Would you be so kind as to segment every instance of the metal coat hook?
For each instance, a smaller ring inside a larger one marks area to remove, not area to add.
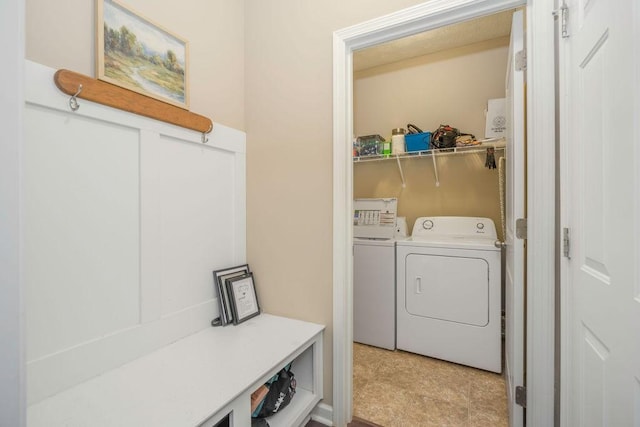
[[[73,95],[71,97],[69,100],[69,105],[71,110],[75,112],[76,111],[80,108],[79,103],[78,105],[77,97],[81,92],[83,88],[82,84],[79,84],[77,92]]]
[[[201,140],[203,144],[206,144],[209,140],[207,136],[212,130],[213,128],[213,124],[211,123],[208,130],[207,131],[202,133],[202,137]]]

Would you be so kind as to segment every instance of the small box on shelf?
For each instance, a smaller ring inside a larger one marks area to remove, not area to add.
[[[379,155],[383,153],[383,144],[385,140],[381,135],[376,134],[372,135],[360,136],[356,138],[354,150],[354,156],[358,157],[363,156],[368,156]]]
[[[429,149],[430,145],[431,137],[431,132],[425,132],[421,133],[409,134],[405,135],[406,151],[411,152],[425,151]]]

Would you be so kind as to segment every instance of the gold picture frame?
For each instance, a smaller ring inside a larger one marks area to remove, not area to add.
[[[99,79],[185,109],[189,108],[188,62],[189,50],[188,42],[115,0],[96,0],[96,74]]]

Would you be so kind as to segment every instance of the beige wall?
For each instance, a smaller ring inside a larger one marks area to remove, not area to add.
[[[244,2],[236,0],[192,0],[180,1],[158,0],[124,0],[125,4],[174,33],[189,41],[190,57],[189,77],[190,81],[190,110],[206,116],[219,123],[243,130],[245,126],[244,107]],[[95,2],[91,0],[69,0],[61,1],[39,0],[26,0],[26,58],[54,68],[64,68],[95,77]]]
[[[354,80],[354,116],[356,135],[379,134],[387,139],[393,127],[406,127],[407,122],[415,124],[424,130],[432,131],[441,124],[449,124],[480,139],[484,137],[485,119],[484,112],[488,99],[505,97],[504,89],[509,39],[501,38],[469,46],[419,57],[359,72]],[[437,165],[441,186],[435,186],[432,158],[408,159],[402,161],[407,187],[402,189],[397,163],[393,161],[371,162],[356,164],[354,168],[354,197],[398,197],[398,215],[406,216],[410,232],[416,217],[444,215],[489,217],[493,220],[501,238],[498,181],[498,171],[485,168],[485,154],[465,154],[438,157]]]
[[[401,160],[406,185],[403,189],[396,161],[390,160],[358,163],[354,165],[354,197],[359,198],[382,197],[398,197],[398,216],[407,216],[408,230],[410,234],[416,217],[423,216],[440,216],[444,215],[488,217],[494,221],[500,239],[502,237],[498,190],[499,183],[497,169],[490,170],[484,167],[486,157],[484,153],[470,153],[436,157],[440,186],[436,188],[434,176],[434,169],[431,157],[411,158]],[[502,150],[496,153],[496,162],[498,162],[498,155],[502,156]]]
[[[358,72],[354,77],[354,130],[356,135],[380,134],[385,138],[391,134],[391,129],[398,127],[406,128],[406,123],[412,123],[424,130],[432,131],[442,124],[449,124],[467,133],[472,133],[479,139],[484,137],[487,99],[504,98],[509,38],[505,37],[463,47],[414,58]]]
[[[246,0],[246,118],[248,138],[247,176],[248,180],[248,261],[256,271],[258,287],[263,284],[260,297],[265,311],[327,324],[324,344],[325,366],[324,372],[325,402],[332,404],[332,98],[332,35],[333,31],[419,3],[415,0],[336,0],[314,1],[286,0]]]

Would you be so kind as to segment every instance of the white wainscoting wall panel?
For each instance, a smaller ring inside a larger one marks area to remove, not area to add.
[[[159,246],[163,251],[162,257],[164,262],[160,265],[162,298],[162,315],[166,316],[209,299],[213,296],[211,267],[215,265],[212,261],[217,259],[226,260],[227,265],[233,261],[229,249],[234,240],[234,231],[232,227],[234,216],[232,201],[234,197],[234,153],[211,149],[203,145],[182,144],[174,138],[162,137],[153,149],[158,150],[162,170],[158,177],[157,185],[161,193],[159,211],[162,241]],[[189,169],[170,167],[176,163],[187,165]],[[184,292],[187,287],[191,292]]]
[[[54,69],[26,61],[25,144],[23,162],[24,219],[24,262],[26,297],[26,335],[28,404],[34,403],[209,326],[210,320],[219,314],[211,271],[245,262],[245,133],[216,124],[207,144],[203,144],[199,133],[79,99],[80,109],[74,113],[68,107],[68,96],[58,91],[53,82]]]
[[[24,182],[25,253],[24,264],[27,306],[27,351],[30,358],[38,359],[107,333],[136,325],[139,321],[139,164],[138,135],[134,129],[80,117],[70,121],[66,113],[30,105],[25,111]]]

